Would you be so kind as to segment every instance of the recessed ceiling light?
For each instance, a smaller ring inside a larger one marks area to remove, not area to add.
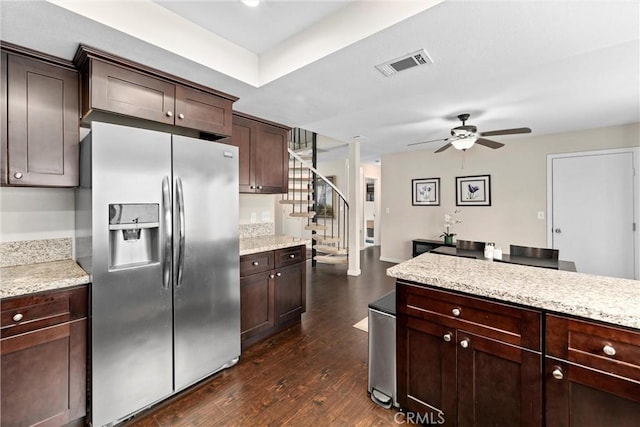
[[[241,0],[243,4],[249,7],[256,7],[260,4],[260,0]]]

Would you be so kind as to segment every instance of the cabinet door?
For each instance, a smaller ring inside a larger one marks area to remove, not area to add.
[[[91,80],[90,109],[97,109],[172,125],[174,124],[175,92],[175,85],[171,83],[134,71],[119,67],[92,59],[90,74]]]
[[[8,55],[7,86],[8,101],[7,150],[8,171],[6,180],[11,185],[74,187],[78,185],[79,137],[78,74],[74,71],[17,55]]]
[[[241,337],[242,341],[267,330],[274,326],[275,313],[273,305],[275,284],[274,273],[269,271],[244,277],[240,279],[241,319]]]
[[[261,193],[283,193],[287,192],[288,173],[288,130],[261,123],[260,122],[257,126],[256,141],[254,149],[255,187],[257,191]]]
[[[398,402],[401,408],[418,414],[425,419],[444,419],[448,425],[455,425],[456,395],[456,363],[455,330],[439,324],[422,320],[402,314],[397,315],[397,380]]]
[[[300,315],[306,310],[306,274],[305,263],[300,263],[284,268],[280,268],[276,270],[275,295],[275,314],[276,324],[282,324],[294,320],[300,319]]]
[[[252,167],[253,147],[253,142],[255,139],[255,122],[242,117],[233,116],[232,137],[230,143],[239,148],[239,184],[241,193],[255,193],[254,179],[254,172]]]
[[[542,405],[541,354],[504,343],[458,330],[457,335],[457,383],[458,395],[457,426],[480,426],[484,425],[501,426],[540,426],[542,422]]]
[[[232,102],[223,98],[211,94],[186,87],[180,86],[176,86],[176,104],[175,108],[176,118],[175,123],[176,125],[199,130],[220,135],[231,135],[232,131]]]
[[[546,394],[546,425],[550,427],[596,427],[607,426],[626,427],[637,426],[640,420],[640,383],[623,378],[551,358],[547,356],[546,361],[545,390]]]
[[[2,409],[0,426],[24,426],[37,424],[46,420],[49,425],[62,425],[79,418],[85,415],[86,385],[86,319],[83,319],[7,338],[1,340],[1,379]]]

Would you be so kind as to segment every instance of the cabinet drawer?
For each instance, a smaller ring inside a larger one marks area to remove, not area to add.
[[[306,257],[306,245],[299,245],[301,246],[289,247],[291,248],[280,249],[275,251],[275,260],[276,268],[282,267],[294,264],[305,261]]]
[[[541,352],[541,313],[533,310],[488,301],[468,296],[428,288],[398,281],[399,296],[397,306],[398,312],[411,316],[437,322],[450,327],[464,330]]]
[[[70,290],[57,291],[34,295],[11,298],[2,300],[0,317],[1,337],[3,338],[19,334],[85,317],[87,313],[87,287],[83,287]]]
[[[274,251],[267,251],[254,254],[246,255],[240,257],[240,276],[242,277],[274,269]]]
[[[588,367],[622,376],[640,382],[640,332],[636,332],[611,326],[607,326],[580,320],[551,315],[546,316],[546,354]]]

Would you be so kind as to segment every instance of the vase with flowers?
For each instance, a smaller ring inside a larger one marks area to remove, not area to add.
[[[461,212],[457,209],[452,212],[444,214],[444,224],[446,231],[441,234],[440,237],[444,237],[444,243],[448,245],[453,245],[453,238],[456,234],[451,232],[451,227],[456,224],[461,223],[461,221],[455,217]]]

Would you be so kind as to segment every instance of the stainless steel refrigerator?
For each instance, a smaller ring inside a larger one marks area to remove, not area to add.
[[[76,257],[81,266],[91,274],[90,418],[93,426],[108,425],[122,420],[218,371],[237,363],[240,352],[239,240],[238,233],[238,150],[233,146],[149,130],[95,122],[81,144],[81,184],[76,193]]]

